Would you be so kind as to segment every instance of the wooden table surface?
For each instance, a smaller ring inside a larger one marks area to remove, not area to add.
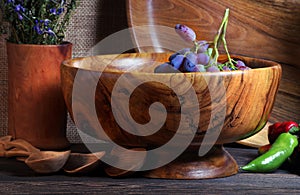
[[[94,193],[99,194],[186,194],[275,194],[296,194],[300,193],[300,176],[291,173],[283,169],[280,169],[273,173],[265,174],[249,173],[241,172],[233,176],[223,178],[203,180],[174,180],[156,179],[142,178],[137,174],[127,178],[110,178],[104,175],[101,170],[89,175],[73,176],[67,175],[63,173],[58,173],[50,175],[39,175],[35,173],[22,162],[18,162],[14,159],[0,158],[0,194],[59,194],[63,193],[72,194]],[[236,160],[240,167],[252,159],[257,156],[257,150],[252,148],[246,148],[239,145],[229,145],[225,147]]]

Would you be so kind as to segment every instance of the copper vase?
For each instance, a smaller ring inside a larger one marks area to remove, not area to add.
[[[61,89],[61,85],[60,66],[63,61],[72,57],[72,44],[68,43],[57,45],[41,45],[19,44],[7,43],[8,65],[8,132],[16,139],[23,139],[29,142],[37,148],[51,150],[59,150],[68,147],[69,143],[66,137],[67,112]]]

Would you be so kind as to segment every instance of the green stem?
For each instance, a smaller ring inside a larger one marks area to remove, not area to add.
[[[18,43],[19,45],[20,42],[16,31],[14,27],[12,27],[12,29],[15,39],[16,43]]]
[[[218,31],[217,35],[215,36],[213,46],[214,44],[213,51],[213,55],[214,65],[216,65],[218,61],[219,53],[218,48],[220,44],[221,40],[220,39],[221,35],[222,37],[224,33],[224,26],[227,25],[229,16],[229,11],[228,7],[225,11],[225,13],[221,24]],[[225,29],[226,31],[226,28]]]
[[[227,45],[226,38],[225,39],[227,29],[228,21],[229,20],[227,20],[224,25],[224,27],[222,37],[223,45],[228,59],[228,63],[229,63],[231,67],[234,66],[232,62],[232,59],[231,59]]]
[[[200,46],[199,45],[197,42],[197,40],[196,40],[194,41],[193,42],[194,46],[191,50],[192,52],[197,53],[199,49]]]

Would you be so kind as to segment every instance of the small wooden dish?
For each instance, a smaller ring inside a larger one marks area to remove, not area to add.
[[[69,174],[81,174],[88,173],[94,170],[99,166],[100,160],[105,154],[105,152],[98,152],[96,153],[90,153],[86,154],[82,153],[71,153],[68,160],[67,161],[63,168],[64,171]]]
[[[38,173],[45,174],[54,173],[62,169],[69,157],[70,153],[70,151],[57,152],[55,151],[42,151],[40,152],[32,153],[25,161],[26,164],[33,170]]]

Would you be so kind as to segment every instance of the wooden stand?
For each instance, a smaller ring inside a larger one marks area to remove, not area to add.
[[[167,165],[160,168],[149,171],[144,174],[145,177],[153,178],[176,179],[204,179],[224,177],[233,175],[238,172],[238,166],[236,162],[230,154],[220,145],[213,147],[211,151],[202,157],[197,156],[197,151],[188,151],[184,153],[175,160]]]

